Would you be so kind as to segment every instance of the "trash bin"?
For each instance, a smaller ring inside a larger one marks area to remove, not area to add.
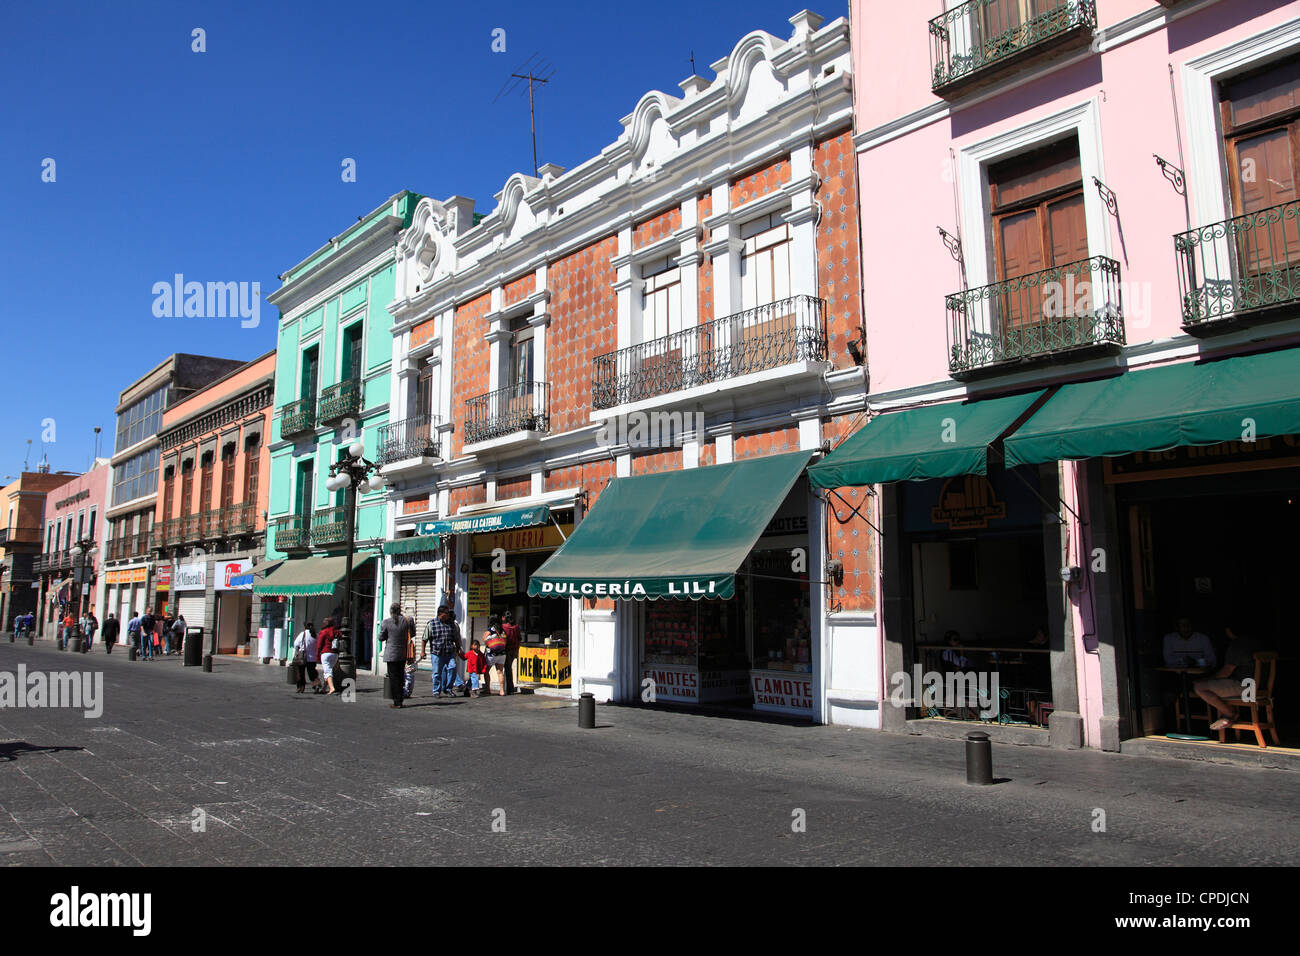
[[[183,644],[183,662],[185,667],[196,666],[202,666],[204,628],[200,627],[187,627]]]

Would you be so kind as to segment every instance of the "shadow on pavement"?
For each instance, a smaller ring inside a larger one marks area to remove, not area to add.
[[[86,748],[75,746],[34,746],[24,741],[11,741],[7,742],[0,742],[0,761],[15,761],[20,754],[49,753],[64,751],[81,751]]]

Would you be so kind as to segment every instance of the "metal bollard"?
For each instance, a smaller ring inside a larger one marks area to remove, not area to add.
[[[27,635],[27,642],[29,646],[34,646],[34,633],[29,631]]]
[[[138,648],[133,644],[128,644],[128,661],[136,661],[138,658]]]
[[[993,781],[990,738],[986,733],[974,732],[966,736],[966,780],[969,785],[991,785]]]
[[[212,654],[205,654],[203,658],[202,666],[203,672],[212,673]]]
[[[578,722],[580,729],[595,729],[595,704],[594,695],[589,692],[585,692],[580,695],[579,701]]]

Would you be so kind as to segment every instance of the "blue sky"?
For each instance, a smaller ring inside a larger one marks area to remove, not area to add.
[[[466,195],[485,213],[510,173],[531,167],[527,95],[494,98],[510,74],[538,52],[556,71],[538,97],[538,160],[572,168],[618,137],[620,120],[648,88],[678,94],[677,83],[689,75],[692,50],[701,76],[748,31],[760,28],[785,38],[800,4],[791,0],[664,1],[653,6],[570,2],[454,4],[385,2],[55,2],[4,4],[0,14],[0,190],[0,320],[8,371],[0,388],[0,478],[18,473],[32,438],[31,467],[40,459],[44,419],[53,419],[55,440],[46,447],[52,469],[84,470],[93,451],[93,426],[103,427],[102,454],[111,454],[115,406],[120,390],[174,351],[250,359],[274,348],[276,311],[265,305],[258,328],[242,328],[239,318],[156,318],[152,286],[178,273],[197,281],[260,282],[263,298],[280,285],[276,277],[402,188],[436,196]],[[812,9],[830,20],[848,13],[845,0]],[[356,183],[341,181],[343,159],[356,159]],[[195,27],[206,32],[206,53],[191,51]],[[506,52],[491,51],[495,28],[505,29]],[[41,181],[45,159],[54,159],[54,182]]]

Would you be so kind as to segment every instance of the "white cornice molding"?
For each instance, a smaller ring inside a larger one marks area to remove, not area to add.
[[[374,259],[393,259],[395,246],[401,233],[402,218],[390,215],[382,218],[369,234],[341,248],[319,265],[304,275],[282,286],[267,297],[267,302],[278,307],[285,314],[298,311],[302,305],[321,295],[320,288],[338,284],[340,273],[347,274],[358,270],[358,263],[368,263]]]

